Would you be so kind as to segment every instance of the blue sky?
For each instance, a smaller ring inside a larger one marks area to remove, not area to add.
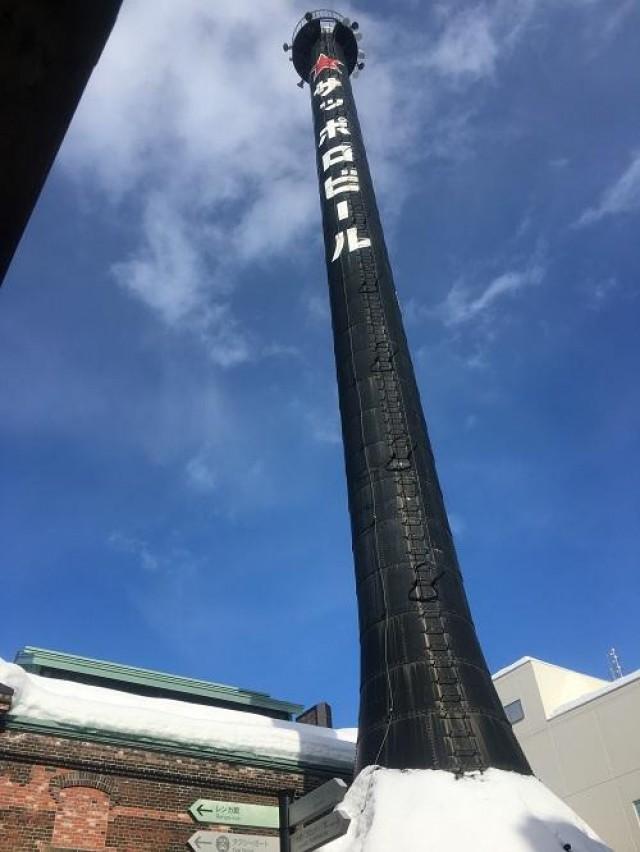
[[[3,615],[0,621],[0,654],[8,659],[26,643],[231,683],[308,704],[328,699],[341,726],[357,718],[358,664],[356,612],[308,91],[301,92],[281,47],[306,7],[286,0],[263,2],[208,3],[203,0],[124,0],[122,13],[86,92],[0,295],[0,442],[3,459]],[[354,86],[430,432],[474,616],[490,666],[494,670],[526,654],[607,677],[606,649],[616,646],[626,672],[639,667],[638,490],[640,406],[637,335],[640,203],[639,10],[632,0],[459,0],[435,3],[355,4],[340,10],[361,22],[367,67]]]

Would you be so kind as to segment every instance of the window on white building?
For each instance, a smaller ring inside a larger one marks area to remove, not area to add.
[[[633,807],[634,807],[636,815],[639,821],[640,821],[640,798],[639,800],[635,800],[633,803]]]
[[[520,700],[516,698],[516,700],[504,706],[504,708],[507,718],[512,725],[524,719],[524,711]]]

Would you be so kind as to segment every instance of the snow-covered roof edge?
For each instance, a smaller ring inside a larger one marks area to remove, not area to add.
[[[122,744],[125,740],[138,747],[184,752],[247,764],[283,766],[334,771],[338,774],[351,774],[355,751],[351,736],[346,732],[271,718],[248,712],[190,703],[173,699],[147,697],[112,689],[31,674],[20,667],[0,659],[0,679],[16,690],[7,719],[7,728]]]
[[[96,679],[106,679],[105,687],[114,689],[112,681],[144,685],[152,688],[175,693],[175,698],[180,700],[183,695],[196,695],[232,705],[255,707],[259,713],[263,709],[277,713],[283,718],[301,713],[304,707],[299,704],[274,698],[265,692],[245,689],[241,687],[163,672],[157,670],[30,646],[26,646],[17,652],[14,662],[30,673],[43,675],[43,670],[52,669],[59,671],[59,677],[64,680],[83,680],[73,675],[78,674]]]
[[[625,676],[615,680],[603,687],[587,693],[577,698],[558,706],[547,718],[552,719],[588,703],[635,682],[640,680],[640,669]]]
[[[511,664],[499,670],[492,675],[492,679],[495,680],[510,673],[514,670],[528,663],[536,664],[566,672],[574,675],[578,675],[598,680],[599,678],[593,675],[567,668],[568,667],[530,656],[525,656],[520,658]]]
[[[529,656],[523,656],[511,664],[503,668],[492,674],[492,679],[495,680],[509,673],[527,663],[532,662],[544,662]]]
[[[550,720],[610,693],[640,679],[640,669],[626,676],[617,679],[600,688],[588,692],[558,706],[546,718]],[[499,670],[491,676],[494,681],[506,675],[528,663],[543,665],[580,675],[585,674],[530,656],[524,656],[513,663]]]
[[[19,733],[32,733],[78,741],[87,741],[108,746],[175,755],[194,759],[213,760],[226,763],[292,772],[308,771],[318,775],[349,777],[353,770],[353,760],[312,761],[293,757],[279,757],[254,751],[244,751],[237,749],[232,752],[224,749],[211,746],[199,745],[156,737],[139,736],[132,734],[93,728],[85,728],[48,722],[43,722],[16,715],[4,716],[5,729]]]

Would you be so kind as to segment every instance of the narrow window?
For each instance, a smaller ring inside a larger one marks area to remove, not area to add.
[[[521,701],[518,699],[503,707],[504,708],[507,718],[512,725],[520,721],[524,718],[524,713]]]

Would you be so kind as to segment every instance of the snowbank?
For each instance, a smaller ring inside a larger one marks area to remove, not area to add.
[[[494,769],[485,772],[468,774],[458,779],[448,772],[431,770],[397,770],[369,767],[361,772],[338,809],[352,820],[347,835],[323,847],[323,852],[471,852],[569,852],[611,852],[579,817],[536,778]]]
[[[351,730],[339,731],[268,718],[258,714],[212,707],[175,700],[145,697],[110,689],[34,675],[0,658],[0,681],[15,689],[10,715],[34,722],[45,722],[109,733],[116,733],[216,749],[242,755],[292,760],[350,771],[355,756],[354,735]]]

